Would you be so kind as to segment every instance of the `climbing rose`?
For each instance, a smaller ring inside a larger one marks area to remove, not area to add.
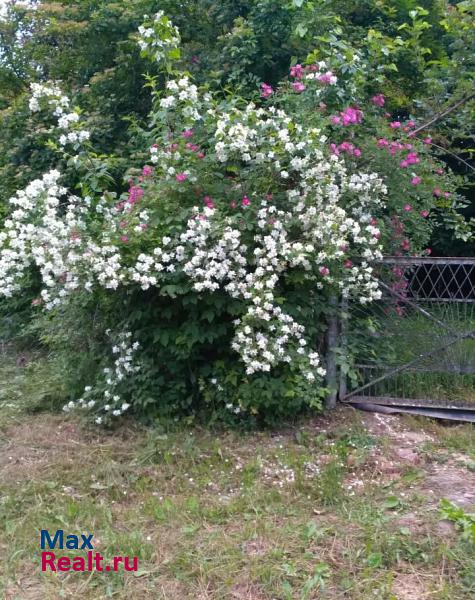
[[[296,82],[292,83],[292,85],[293,89],[297,92],[302,92],[305,90],[305,86],[303,83],[299,82]]]
[[[273,91],[273,87],[265,83],[262,84],[261,85],[261,97],[263,98],[267,98],[272,95]]]
[[[374,105],[381,107],[383,107],[385,103],[385,98],[383,94],[377,94],[371,98]]]

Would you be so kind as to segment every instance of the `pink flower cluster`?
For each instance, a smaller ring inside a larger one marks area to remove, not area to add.
[[[241,204],[242,207],[246,207],[250,205],[251,203],[250,199],[246,196],[244,196],[241,200],[240,204]],[[230,202],[230,207],[234,209],[237,208],[238,205],[236,201],[234,200]]]
[[[361,150],[353,145],[351,142],[345,141],[338,145],[334,143],[330,144],[331,153],[337,155],[343,152],[345,152],[350,155],[357,157],[361,157]]]
[[[291,67],[290,72],[290,77],[297,79],[303,79],[305,75],[309,73],[313,73],[317,72],[320,68],[318,64],[312,64],[304,67],[300,64],[296,64],[295,66]],[[324,85],[333,85],[337,82],[337,78],[332,71],[329,70],[324,73],[321,73],[315,77],[317,80]],[[301,89],[296,89],[294,84],[293,86],[296,91],[304,91]]]
[[[205,155],[201,150],[199,145],[189,142],[185,144],[185,147],[189,150],[196,153],[197,157],[201,159],[205,157]]]
[[[321,74],[317,76],[317,80],[321,83],[325,85],[332,85],[336,83],[337,79],[333,72],[332,71],[328,71],[326,72]]]
[[[305,72],[305,68],[300,64],[296,64],[296,65],[290,68],[290,76],[294,78],[300,79],[304,77]]]
[[[390,141],[385,138],[381,138],[377,140],[377,147],[381,149],[382,148],[386,148],[393,157],[398,151],[411,150],[413,148],[412,144],[406,143],[408,144],[401,143],[397,141]]]
[[[414,128],[416,124],[414,120],[411,120],[407,121],[404,125],[399,121],[393,121],[389,123],[390,128],[393,129],[402,129],[405,133],[409,132],[412,128]],[[409,133],[409,137],[413,137],[414,133]]]
[[[136,203],[142,198],[144,194],[144,190],[141,187],[133,185],[129,188],[129,197],[126,203],[132,206]]]
[[[400,167],[402,168],[406,168],[411,165],[418,164],[420,163],[420,160],[416,152],[409,152],[406,157],[406,158],[401,161],[400,163]]]
[[[331,123],[338,125],[348,126],[352,124],[359,124],[362,120],[363,116],[363,112],[359,109],[354,107],[347,107],[344,111],[340,112],[339,116],[334,114],[331,118]]]
[[[306,89],[304,84],[302,82],[298,81],[292,83],[292,87],[296,92],[300,93],[304,91]]]
[[[382,107],[385,105],[385,98],[383,94],[379,93],[379,94],[374,95],[371,100],[372,100],[372,103],[377,106]]]
[[[262,84],[261,85],[261,97],[266,99],[267,98],[271,96],[273,92],[273,87],[265,83]]]
[[[215,207],[215,205],[211,197],[207,196],[205,196],[203,202],[204,200],[204,203],[207,208],[214,209]]]

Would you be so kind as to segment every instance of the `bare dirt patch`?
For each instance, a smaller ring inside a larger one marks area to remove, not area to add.
[[[423,600],[431,596],[431,592],[426,587],[422,578],[418,574],[412,573],[407,574],[401,573],[396,576],[393,582],[392,591],[397,600]]]
[[[425,481],[425,492],[436,499],[445,498],[457,504],[462,506],[466,509],[470,509],[475,506],[475,473],[459,467],[451,461],[443,465],[432,465]]]
[[[269,596],[262,591],[259,586],[251,582],[247,581],[238,582],[232,586],[230,594],[231,598],[235,600],[268,600]]]

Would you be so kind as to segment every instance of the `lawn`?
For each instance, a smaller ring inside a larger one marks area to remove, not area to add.
[[[47,378],[32,379],[31,369],[5,359],[0,369],[0,515],[4,534],[0,542],[0,596],[8,600],[75,598],[95,599],[212,600],[368,599],[405,600],[472,598],[475,590],[475,544],[469,540],[469,518],[445,519],[439,503],[445,498],[469,512],[475,505],[475,429],[469,425],[444,425],[430,421],[360,413],[350,408],[271,431],[238,432],[210,430],[189,426],[143,428],[130,421],[113,432],[94,428],[75,418],[44,410]],[[132,573],[40,573],[40,529],[94,534],[94,548],[107,557],[119,554],[139,557],[139,571]]]

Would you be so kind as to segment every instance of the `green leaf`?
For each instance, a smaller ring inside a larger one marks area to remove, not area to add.
[[[401,502],[399,498],[396,496],[389,496],[383,503],[383,507],[387,509],[395,509],[401,506]]]

